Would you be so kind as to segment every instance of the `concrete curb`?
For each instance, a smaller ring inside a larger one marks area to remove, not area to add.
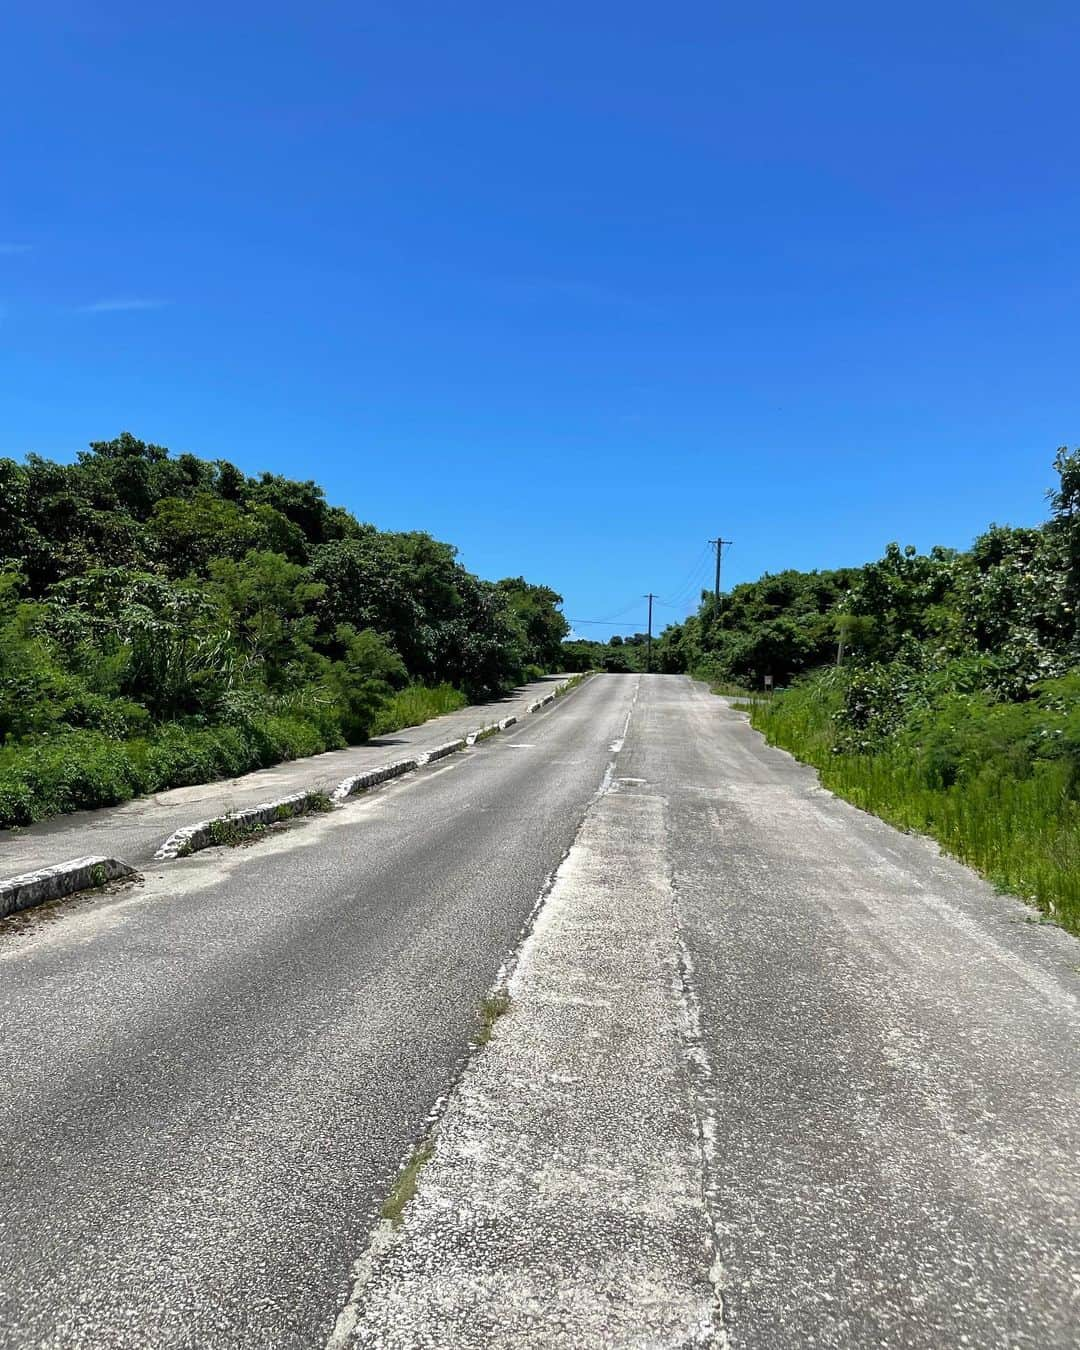
[[[468,741],[467,736],[443,744],[417,756],[417,761],[420,766],[442,759],[449,755],[460,751],[466,748]]]
[[[419,767],[419,759],[412,758],[390,763],[344,779],[330,795],[331,801],[337,804],[354,795],[409,772],[413,771]]]
[[[230,828],[242,833],[260,825],[269,824],[305,814],[324,805],[327,794],[317,791],[306,791],[293,794],[219,817],[195,823],[174,832],[154,855],[155,862],[171,860],[222,842],[214,836],[218,830]]]
[[[121,860],[102,856],[86,856],[48,868],[14,877],[0,883],[0,918],[84,890],[101,886],[107,882],[133,876],[136,871]]]
[[[0,882],[0,917],[115,880],[136,875],[136,871],[121,859],[87,856]],[[328,794],[315,790],[306,790],[219,817],[200,821],[173,832],[154,855],[154,862],[170,861],[220,843],[222,830],[234,830],[240,834],[253,828],[324,809]],[[338,806],[350,797],[464,749],[518,724],[517,714],[498,720],[411,758],[385,764],[345,779],[328,795],[332,806]],[[581,684],[591,671],[584,678],[565,682],[554,691],[528,706],[529,715],[554,702],[564,692]]]
[[[154,861],[169,861],[209,847],[220,841],[214,838],[215,831],[232,826],[240,830],[304,814],[312,797],[322,795],[306,792],[292,795],[221,817],[200,822],[176,831],[154,855]],[[488,724],[412,758],[392,762],[344,779],[328,796],[332,805],[338,806],[351,797],[472,746],[517,724],[518,716],[510,715],[497,722]],[[529,705],[527,715],[553,703],[563,692],[584,682],[567,680],[551,693]]]
[[[465,739],[467,746],[471,746],[479,742],[487,739],[499,733],[502,728],[499,723],[493,723],[468,733]]]

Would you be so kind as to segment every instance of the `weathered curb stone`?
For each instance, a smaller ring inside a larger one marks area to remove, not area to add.
[[[332,803],[340,803],[349,797],[409,772],[413,771],[419,767],[419,759],[412,758],[390,763],[344,779],[330,795]]]
[[[315,791],[303,791],[219,817],[199,822],[174,832],[154,855],[155,862],[169,860],[212,846],[215,842],[213,836],[215,827],[231,826],[241,831],[254,826],[273,823],[304,814],[321,804],[325,807],[325,794]]]
[[[102,856],[86,856],[48,868],[14,877],[0,883],[0,918],[28,908],[112,881],[135,875],[135,871],[121,860]]]
[[[421,766],[431,762],[436,761],[466,748],[468,738],[462,737],[434,748],[430,751],[423,753],[416,758]]]

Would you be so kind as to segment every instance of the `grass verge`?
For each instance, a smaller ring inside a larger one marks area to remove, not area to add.
[[[931,836],[950,854],[979,871],[1001,891],[1025,897],[1067,930],[1080,936],[1080,804],[1075,797],[1068,764],[1062,761],[1038,761],[1022,773],[1010,773],[990,759],[947,784],[935,780],[935,766],[922,747],[904,746],[872,753],[838,753],[832,708],[808,686],[765,699],[753,699],[748,708],[751,724],[771,742],[818,769],[822,784],[846,800],[901,829]]]
[[[255,716],[238,723],[203,726],[164,724],[144,738],[121,740],[98,731],[66,731],[32,742],[0,748],[0,828],[20,825],[73,811],[117,804],[140,795],[232,777],[281,762],[343,747],[346,742],[335,720],[293,715]]]
[[[711,692],[717,695],[746,700],[767,697],[759,691],[755,692],[737,684],[726,682],[709,682]]]
[[[346,747],[349,741],[333,708],[251,714],[222,724],[163,723],[142,737],[122,739],[97,730],[68,730],[0,747],[0,829],[25,825],[60,814],[122,803],[138,796],[244,774],[279,763]],[[448,684],[430,688],[415,684],[395,694],[377,716],[373,735],[396,730],[465,706],[465,696]]]

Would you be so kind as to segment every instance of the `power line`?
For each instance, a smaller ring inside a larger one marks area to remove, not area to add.
[[[709,567],[708,556],[704,556],[693,578],[688,585],[671,600],[660,601],[667,606],[676,609],[684,609],[696,603],[704,586],[705,577]]]
[[[637,607],[637,598],[629,602],[625,607],[609,616],[599,619],[587,619],[575,620],[571,619],[570,622],[575,622],[601,624],[612,622],[621,618]]]
[[[709,548],[712,541],[708,542],[700,551],[691,569],[685,576],[682,586],[675,592],[674,599],[666,601],[655,594],[643,597],[650,600],[650,611],[653,604],[677,610],[681,608],[696,588],[706,569]],[[635,609],[637,605],[636,599],[620,610],[605,618],[578,618],[566,616],[568,622],[575,627],[584,626],[606,626],[619,627],[618,621]]]
[[[683,582],[674,594],[675,599],[661,602],[677,608],[682,602],[686,594],[691,591],[695,583],[702,572],[707,558],[709,545],[705,544],[701,549]]]

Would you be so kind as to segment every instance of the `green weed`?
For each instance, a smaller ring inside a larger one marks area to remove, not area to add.
[[[508,992],[504,989],[499,989],[486,996],[478,1012],[479,1030],[475,1039],[476,1045],[482,1047],[490,1041],[496,1022],[509,1010],[510,1000]]]
[[[416,1145],[408,1161],[398,1174],[391,1192],[381,1206],[380,1213],[382,1218],[391,1222],[395,1227],[399,1225],[406,1207],[414,1197],[417,1189],[420,1172],[434,1154],[434,1142],[429,1138]]]

